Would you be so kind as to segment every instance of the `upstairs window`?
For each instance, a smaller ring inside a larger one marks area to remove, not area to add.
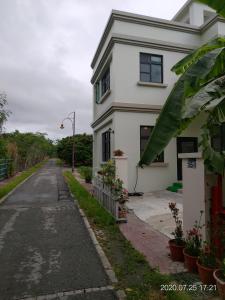
[[[108,162],[106,161],[110,160],[111,154],[110,132],[108,131],[107,131],[102,134],[102,161],[104,162]]]
[[[110,70],[109,68],[105,71],[104,75],[103,75],[101,80],[102,96],[110,89]]]
[[[140,155],[141,153],[141,156],[144,151],[147,144],[149,138],[154,128],[154,126],[141,126],[140,129]],[[162,152],[162,153],[158,155],[154,161],[155,162],[164,162],[164,152]]]
[[[157,55],[142,53],[140,53],[140,81],[145,82],[159,83],[163,83],[163,58],[161,55]]]
[[[100,102],[100,84],[101,83],[97,82],[94,87],[95,97],[95,102],[98,103]]]

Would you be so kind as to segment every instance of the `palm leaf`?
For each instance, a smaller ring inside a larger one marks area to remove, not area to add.
[[[212,8],[216,10],[217,13],[223,17],[225,17],[225,1],[223,0],[199,0],[197,1],[207,5]]]
[[[175,136],[188,125],[183,122],[182,114],[187,103],[186,100],[195,95],[202,87],[206,83],[216,76],[221,76],[225,69],[223,62],[225,54],[225,48],[221,48],[212,51],[206,54],[194,64],[192,64],[180,78],[175,85],[168,98],[156,123],[156,125],[141,157],[139,164],[141,166],[150,164],[155,159],[157,155],[161,153],[171,140],[171,138]],[[218,63],[222,63],[222,66]]]

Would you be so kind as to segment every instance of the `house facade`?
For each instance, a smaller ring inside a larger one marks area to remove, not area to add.
[[[93,86],[93,120],[92,124],[94,141],[93,146],[93,172],[97,172],[102,164],[113,157],[113,151],[119,149],[123,151],[128,160],[128,188],[129,192],[137,191],[142,192],[147,192],[164,189],[178,180],[182,180],[182,162],[177,153],[198,152],[198,142],[201,124],[204,120],[204,116],[200,116],[181,136],[171,141],[167,147],[150,166],[142,168],[137,167],[142,152],[153,129],[159,114],[178,77],[170,70],[174,65],[194,49],[205,43],[210,39],[225,34],[225,20],[219,17],[208,7],[193,1],[188,1],[175,16],[171,21],[119,11],[112,11],[109,19],[91,64],[93,71],[91,82]]]

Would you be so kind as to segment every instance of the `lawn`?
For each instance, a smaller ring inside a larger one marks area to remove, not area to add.
[[[163,275],[156,270],[150,267],[143,255],[134,249],[130,243],[123,236],[120,231],[118,226],[111,215],[99,205],[98,201],[87,192],[78,182],[69,171],[65,171],[64,175],[72,193],[87,216],[91,225],[94,230],[99,242],[104,250],[115,272],[119,282],[116,286],[117,289],[122,289],[126,292],[128,300],[146,300],[150,299],[157,300],[162,300],[167,299],[174,300],[187,300],[192,298],[184,293],[171,291],[160,291],[162,284],[171,284],[174,280],[171,276]]]
[[[9,182],[1,187],[0,188],[0,202],[1,204],[1,199],[14,189],[16,186],[22,182],[31,175],[43,166],[43,164],[47,161],[42,161],[44,162],[39,163],[32,167],[24,171],[19,175],[10,179]]]

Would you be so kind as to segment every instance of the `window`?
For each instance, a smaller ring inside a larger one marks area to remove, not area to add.
[[[106,92],[106,91],[110,89],[110,69],[108,68],[102,77],[101,82],[102,91],[101,95],[103,96]]]
[[[96,90],[94,90],[95,94],[95,102],[98,103],[99,103],[100,99],[100,84],[98,81],[95,85],[94,89]]]
[[[163,83],[163,57],[159,55],[155,55],[143,53],[140,53],[140,81],[146,82],[159,83]]]
[[[212,129],[211,136],[211,143],[212,147],[215,151],[220,152],[225,151],[225,123],[224,123],[220,126],[216,126]]]
[[[144,151],[147,144],[149,138],[154,128],[154,126],[141,126],[140,129],[140,153],[141,155]],[[155,162],[164,162],[164,152],[162,152],[162,153],[158,155],[154,161]]]
[[[102,161],[105,162],[109,160],[111,156],[110,141],[110,133],[111,132],[107,131],[102,134]]]

